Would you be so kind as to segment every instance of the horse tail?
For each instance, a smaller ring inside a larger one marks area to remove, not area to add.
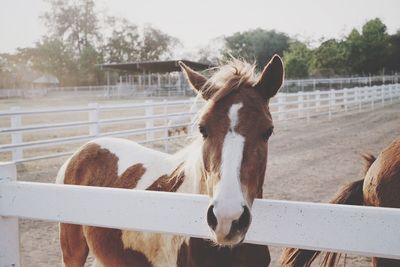
[[[281,265],[285,267],[309,267],[321,252],[322,251],[317,251],[294,248],[284,248],[281,258]],[[353,182],[346,186],[342,188],[330,202],[330,203],[335,204],[358,205],[363,205],[363,185],[364,179],[362,179],[357,181]],[[340,254],[331,252],[327,252],[324,257],[321,265],[327,267],[332,267],[336,265],[340,258]]]

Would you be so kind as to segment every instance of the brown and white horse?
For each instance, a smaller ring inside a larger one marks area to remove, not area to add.
[[[366,163],[365,174],[365,178],[349,184],[339,191],[337,195],[330,203],[338,204],[361,205],[381,207],[400,208],[400,136],[381,152],[377,158],[369,154],[363,155]],[[290,248],[286,248],[282,255],[282,266],[289,267],[296,267],[311,266],[312,263],[321,252],[317,251]],[[400,266],[400,260],[380,258],[372,257],[372,266],[377,267],[396,267]],[[336,253],[327,252],[324,257],[321,265],[332,267],[337,265],[340,255]]]
[[[279,56],[274,56],[264,69],[260,75],[256,75],[252,65],[236,60],[222,67],[209,79],[194,71],[182,63],[181,67],[192,87],[207,101],[199,116],[199,136],[192,144],[175,154],[171,155],[149,149],[127,140],[114,138],[102,138],[91,141],[79,149],[61,168],[58,175],[57,183],[80,185],[207,194],[211,203],[206,214],[213,241],[194,238],[68,224],[60,223],[60,240],[64,266],[83,266],[90,251],[94,255],[97,265],[104,266],[166,267],[164,266],[192,267],[251,266],[255,267],[268,266],[270,261],[268,247],[248,244],[241,244],[251,223],[251,207],[255,198],[262,198],[268,151],[268,140],[273,131],[273,123],[269,107],[269,99],[277,93],[283,82],[283,65]]]

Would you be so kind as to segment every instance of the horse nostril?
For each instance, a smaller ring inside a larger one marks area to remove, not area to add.
[[[208,207],[207,216],[207,222],[211,229],[214,230],[215,230],[215,229],[217,225],[217,219],[214,213],[213,208],[214,210],[214,205],[210,205],[209,209]]]
[[[243,212],[239,218],[238,220],[233,221],[231,231],[243,231],[241,230],[246,229],[249,227],[251,218],[250,213],[250,212],[247,206],[243,206]]]

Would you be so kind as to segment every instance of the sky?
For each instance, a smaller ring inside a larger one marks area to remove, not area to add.
[[[323,38],[342,38],[354,27],[359,29],[367,20],[378,17],[387,25],[389,33],[394,33],[400,29],[400,0],[337,0],[333,1],[323,0],[277,0],[273,1],[267,0],[162,0],[96,0],[99,10],[108,14],[127,18],[140,26],[148,23],[181,40],[184,49],[192,49],[207,45],[212,40],[218,37],[259,27],[269,30],[273,29],[286,33],[290,36],[312,41],[316,43]],[[45,28],[39,17],[47,10],[48,6],[44,0],[1,0],[0,17],[0,52],[13,52],[18,47],[32,46],[45,32]]]

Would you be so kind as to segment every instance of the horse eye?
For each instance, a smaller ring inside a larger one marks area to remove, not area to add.
[[[262,137],[265,142],[267,142],[272,134],[273,133],[273,129],[275,128],[272,127],[269,129],[264,133],[263,133]]]
[[[203,126],[199,126],[199,130],[203,137],[204,138],[208,137],[208,134],[205,127]]]

